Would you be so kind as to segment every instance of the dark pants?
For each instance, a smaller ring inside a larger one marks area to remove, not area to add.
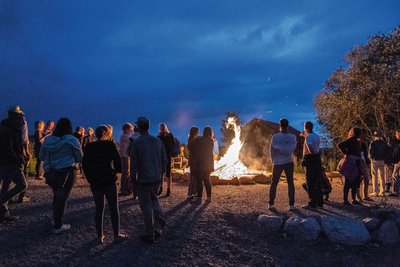
[[[188,192],[188,196],[190,196],[194,195],[197,191],[197,185],[195,176],[191,173],[190,174],[190,178]]]
[[[76,170],[74,169],[70,169],[72,170],[69,170],[67,179],[64,186],[55,187],[53,186],[51,187],[53,191],[53,211],[54,229],[58,229],[62,226],[63,222],[63,218],[66,204],[66,202],[69,196],[73,186],[75,184],[76,178]]]
[[[27,189],[27,185],[24,173],[24,169],[22,165],[21,166],[15,165],[9,165],[5,166],[0,166],[0,177],[3,181],[2,188],[0,195],[0,215],[4,215],[4,214],[8,213],[8,207],[7,205],[8,201],[18,194],[25,191]],[[11,182],[13,182],[15,185],[10,191],[9,188]]]
[[[117,190],[116,184],[107,186],[91,185],[90,188],[92,192],[94,198],[95,204],[95,222],[97,233],[99,237],[103,236],[103,226],[105,206],[105,199],[106,197],[110,212],[111,222],[112,224],[114,236],[118,236],[120,231],[120,220],[118,199]]]
[[[197,189],[197,195],[198,197],[202,197],[203,191],[203,185],[204,185],[207,195],[207,197],[211,197],[212,190],[212,186],[210,180],[210,172],[194,172],[193,174],[195,177],[195,181]]]
[[[41,176],[41,172],[42,162],[39,157],[36,157],[36,161],[35,170],[36,176],[35,174],[36,178],[37,178]]]
[[[305,165],[306,169],[306,179],[309,197],[309,205],[313,207],[319,206],[323,206],[322,182],[322,166],[320,156],[319,154],[310,154],[304,156]]]
[[[155,230],[155,222],[161,225],[165,225],[165,223],[157,195],[160,188],[160,183],[151,183],[147,184],[137,183],[137,191],[139,203],[143,215],[145,226],[145,235],[154,238]]]
[[[358,177],[351,179],[345,178],[344,191],[344,201],[348,201],[348,194],[351,188],[351,194],[352,200],[356,200],[356,196],[357,192],[360,187],[360,181],[361,181],[360,177]]]
[[[279,182],[282,171],[285,171],[285,173],[288,185],[289,205],[294,205],[295,201],[294,197],[295,195],[295,191],[293,178],[294,164],[293,162],[289,163],[280,165],[274,165],[273,167],[272,182],[270,187],[269,202],[270,205],[273,205],[276,195],[276,189]]]
[[[121,185],[120,192],[125,194],[129,194],[132,193],[132,184],[130,181],[130,158],[128,157],[122,157],[122,166]]]

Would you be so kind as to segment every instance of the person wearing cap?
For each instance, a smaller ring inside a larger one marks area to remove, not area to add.
[[[384,196],[385,176],[385,163],[384,161],[389,149],[387,143],[383,139],[381,131],[376,131],[373,133],[374,139],[370,144],[369,149],[369,157],[371,161],[372,184],[373,190],[372,196]]]
[[[156,237],[163,234],[166,224],[159,202],[157,195],[161,185],[161,179],[166,170],[167,158],[163,144],[160,139],[149,134],[150,121],[144,117],[140,117],[136,122],[140,136],[132,142],[130,149],[131,177],[136,183],[136,187],[139,203],[143,216],[145,224],[145,231],[141,238],[144,242],[153,243]]]
[[[114,242],[120,242],[126,239],[128,235],[120,234],[120,219],[117,186],[116,184],[117,178],[116,174],[122,172],[121,158],[114,142],[109,140],[107,134],[107,128],[104,126],[97,127],[95,132],[97,139],[97,141],[87,144],[84,149],[82,164],[86,179],[88,180],[95,202],[95,224],[100,244],[103,243],[105,238],[104,235],[103,227],[105,204],[105,197],[106,199],[110,210],[110,214],[114,237]]]
[[[23,192],[27,189],[27,185],[24,172],[24,167],[26,160],[22,135],[23,136],[24,114],[18,105],[10,108],[8,111],[8,118],[1,121],[0,126],[0,178],[3,181],[2,188],[0,195],[0,221],[13,221],[17,218],[10,214],[7,203],[15,196]],[[9,186],[12,181],[16,186],[9,191]]]
[[[280,119],[280,132],[273,135],[271,141],[270,149],[273,166],[273,170],[272,181],[270,189],[269,198],[269,209],[274,209],[274,203],[276,195],[276,190],[282,171],[285,171],[285,173],[288,185],[289,201],[289,210],[294,210],[295,196],[295,192],[293,176],[294,168],[293,158],[293,154],[296,148],[297,141],[296,136],[288,132],[289,123],[287,119]]]

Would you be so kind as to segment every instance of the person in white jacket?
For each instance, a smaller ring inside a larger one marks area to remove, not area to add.
[[[293,152],[295,151],[297,142],[295,135],[289,133],[288,130],[289,123],[287,119],[280,119],[280,132],[273,135],[272,137],[270,149],[273,165],[272,182],[270,187],[269,202],[269,208],[270,210],[274,209],[274,203],[276,195],[276,189],[282,172],[284,169],[288,185],[289,201],[289,210],[293,210],[295,209],[294,205],[295,201],[294,197],[295,195],[295,191],[293,177],[294,168],[293,157]]]

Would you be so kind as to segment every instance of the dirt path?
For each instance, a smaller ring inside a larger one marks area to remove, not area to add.
[[[111,229],[108,214],[104,222],[108,238],[103,246],[97,244],[93,218],[94,214],[94,204],[87,183],[81,178],[73,189],[64,222],[72,224],[71,231],[61,235],[50,234],[51,204],[51,192],[43,182],[29,179],[30,187],[28,193],[32,199],[30,203],[11,206],[12,212],[20,217],[17,223],[10,225],[0,224],[0,266],[228,266],[268,266],[272,265],[293,266],[400,266],[400,247],[379,247],[375,246],[357,247],[346,247],[330,243],[325,237],[316,242],[297,242],[281,233],[266,235],[256,222],[259,214],[268,213],[267,208],[268,185],[234,186],[214,186],[213,191],[213,200],[210,204],[203,203],[199,205],[186,199],[187,184],[174,183],[172,198],[161,197],[161,203],[168,220],[168,229],[165,235],[152,245],[146,245],[139,240],[143,222],[137,201],[124,198],[120,200],[121,228],[131,236],[127,242],[120,244],[111,243]],[[293,212],[288,212],[287,184],[283,182],[279,184],[276,205],[279,213],[287,217],[293,214],[304,216],[327,214],[336,214],[356,218],[363,218],[369,214],[369,207],[344,207],[340,204],[342,192],[340,182],[336,180],[330,202],[326,204],[326,209],[315,213],[299,209]],[[307,196],[301,187],[302,177],[298,175],[296,182],[296,206],[300,206],[306,202]],[[391,198],[388,202],[400,208],[400,200]]]

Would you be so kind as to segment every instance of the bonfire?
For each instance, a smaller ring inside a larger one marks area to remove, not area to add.
[[[248,175],[256,174],[256,172],[248,169],[244,164],[240,161],[239,156],[240,151],[244,143],[240,139],[240,135],[241,131],[240,126],[237,121],[235,117],[230,117],[227,122],[226,127],[228,128],[232,127],[234,131],[235,135],[225,155],[219,160],[215,162],[215,170],[212,176],[217,176],[221,179],[226,180],[230,180],[234,178],[238,178],[243,176]]]

